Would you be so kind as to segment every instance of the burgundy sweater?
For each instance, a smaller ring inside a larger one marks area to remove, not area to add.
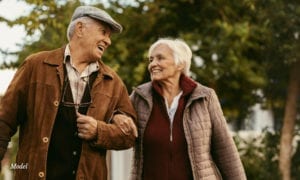
[[[149,121],[145,130],[143,147],[144,151],[143,180],[189,180],[193,179],[192,171],[188,154],[187,145],[183,128],[183,112],[188,98],[196,86],[196,83],[187,77],[182,75],[180,79],[180,86],[183,92],[182,96],[180,97],[178,107],[176,111],[172,127],[171,126],[164,99],[162,95],[162,90],[157,82],[153,82],[153,107]],[[172,142],[170,138],[171,132],[171,127],[172,129]]]

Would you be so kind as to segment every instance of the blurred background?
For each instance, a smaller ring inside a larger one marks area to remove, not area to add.
[[[79,5],[93,5],[106,10],[123,25],[124,29],[123,33],[112,36],[112,46],[104,53],[103,61],[110,66],[122,77],[130,93],[133,87],[150,80],[147,70],[147,52],[150,45],[160,37],[174,37],[186,40],[193,52],[193,58],[191,70],[191,77],[197,81],[214,89],[218,95],[226,118],[237,146],[249,180],[282,179],[286,180],[295,179],[300,179],[300,149],[299,144],[300,106],[300,0],[243,0],[237,1],[227,0],[103,0],[0,0],[0,96],[2,96],[15,71],[28,55],[38,51],[55,49],[67,43],[66,30],[74,9]],[[125,151],[111,151],[107,159],[111,171],[109,179],[114,180],[127,180],[130,172],[132,149]],[[12,173],[10,166],[15,160],[15,155],[17,150],[18,134],[13,137],[5,158],[2,162],[2,172],[0,179],[10,180]]]

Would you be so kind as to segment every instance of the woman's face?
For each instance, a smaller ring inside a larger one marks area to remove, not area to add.
[[[149,56],[149,62],[148,69],[150,73],[152,82],[153,81],[168,81],[172,79],[176,79],[180,77],[181,71],[183,68],[182,66],[178,65],[175,64],[175,60],[174,59],[172,50],[166,45],[162,44],[160,44],[154,48]]]

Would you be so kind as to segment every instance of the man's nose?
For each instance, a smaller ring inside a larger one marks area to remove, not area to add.
[[[104,39],[104,41],[107,47],[111,45],[111,40],[110,36],[106,35]]]

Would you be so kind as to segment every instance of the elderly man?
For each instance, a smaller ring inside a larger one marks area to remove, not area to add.
[[[122,81],[114,71],[104,64],[101,58],[106,49],[111,45],[111,34],[122,32],[122,26],[103,10],[88,6],[80,6],[75,10],[67,31],[69,42],[65,47],[51,51],[44,51],[29,56],[18,70],[0,104],[0,160],[2,160],[11,137],[20,126],[19,143],[19,148],[16,161],[14,165],[15,179],[94,179],[101,180],[107,179],[106,154],[107,149],[125,149],[133,146],[137,134],[134,122],[137,117],[129,99],[127,90]]]

